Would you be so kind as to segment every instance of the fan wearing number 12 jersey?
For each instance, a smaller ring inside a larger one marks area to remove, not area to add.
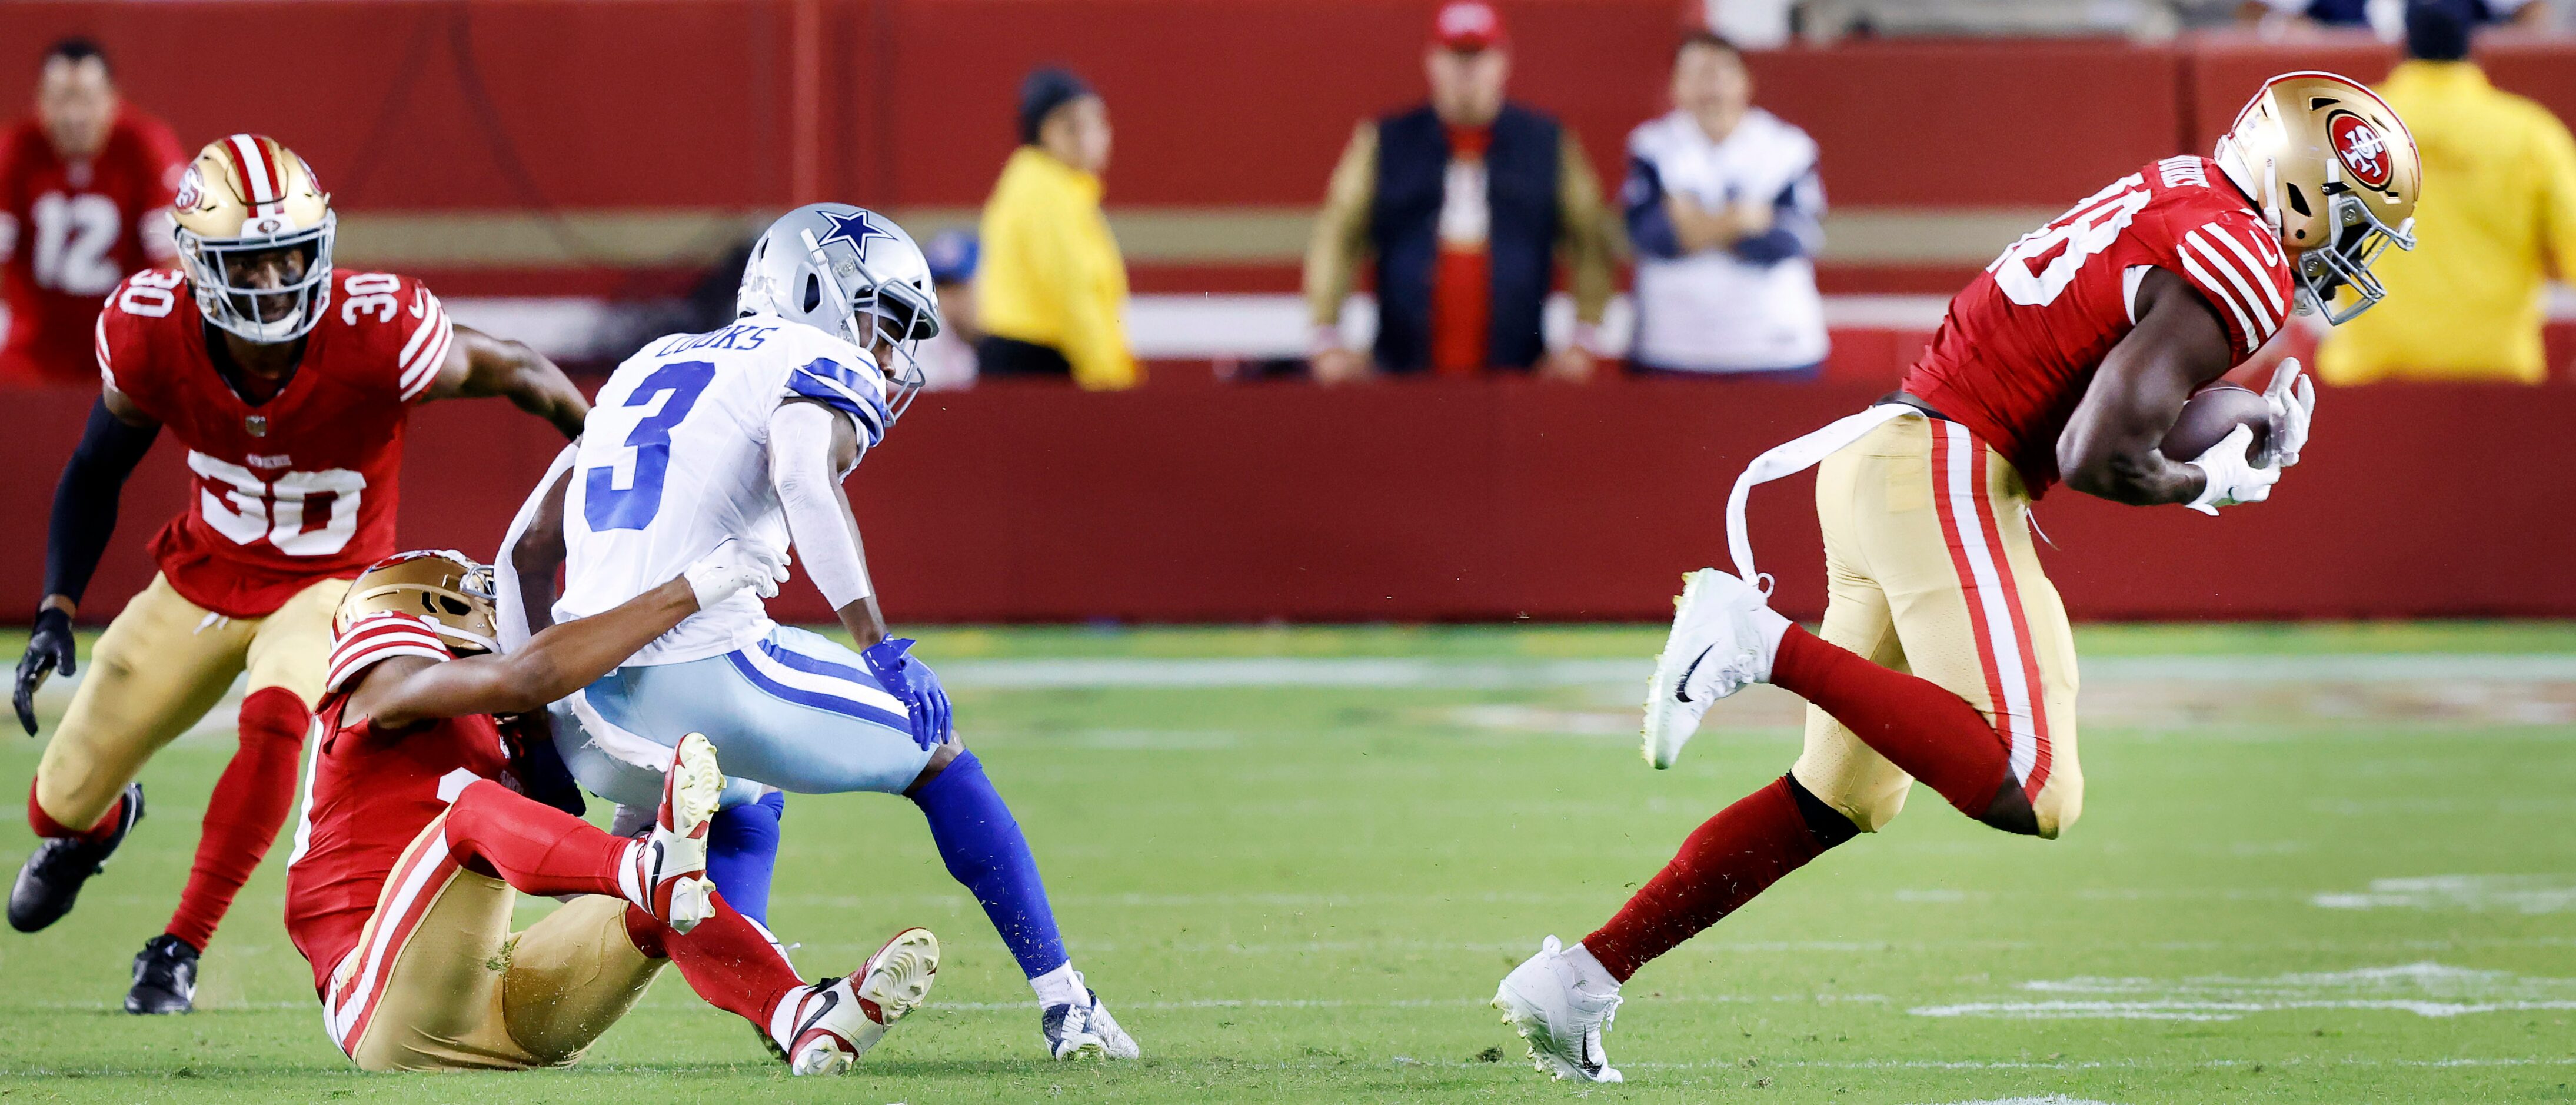
[[[1886,400],[1757,457],[1729,497],[1729,541],[1738,573],[1690,572],[1645,702],[1644,752],[1654,768],[1670,767],[1714,700],[1754,682],[1770,682],[1809,700],[1803,751],[1788,773],[1712,816],[1610,920],[1571,948],[1554,939],[1502,981],[1495,1000],[1541,1070],[1561,1078],[1614,1081],[1600,1038],[1631,975],[1822,854],[1895,818],[1918,779],[1963,814],[2006,832],[2053,839],[2078,820],[2083,794],[2075,747],[2075,657],[2066,613],[2032,546],[2028,505],[2054,483],[2129,505],[2178,504],[2205,511],[2262,500],[2305,442],[2314,392],[2286,362],[2264,397],[2268,448],[2255,453],[2249,424],[2193,456],[2164,456],[2162,446],[2193,395],[2254,355],[2296,310],[2345,321],[2385,293],[2367,269],[2384,245],[2410,248],[2420,162],[2404,123],[2368,89],[2334,74],[2299,72],[2272,78],[2244,108],[2211,157],[2177,156],[2141,166],[2012,245],[1954,299],[1930,347]],[[1742,505],[1752,486],[1814,466],[1830,596],[1821,632],[1810,634],[1767,607],[1767,580],[1754,572]]]
[[[575,436],[588,407],[574,386],[543,356],[451,324],[435,296],[415,279],[332,267],[335,216],[309,165],[271,137],[237,133],[207,145],[182,176],[173,209],[181,268],[138,271],[109,294],[94,331],[102,394],[58,486],[50,521],[45,592],[14,692],[19,721],[34,735],[33,693],[53,669],[73,673],[72,616],[114,526],[122,483],[165,427],[178,439],[194,479],[188,508],[151,538],[159,573],[109,624],[39,764],[27,811],[40,842],[12,885],[8,918],[19,931],[41,930],[69,912],[80,889],[145,813],[137,774],[149,756],[198,721],[245,671],[249,688],[239,708],[239,746],[208,800],[193,869],[169,926],[137,955],[126,1010],[139,1014],[189,1011],[198,958],[232,900],[279,832],[294,794],[301,745],[320,695],[334,612],[352,577],[394,551],[397,484],[410,405],[446,396],[502,395]]]

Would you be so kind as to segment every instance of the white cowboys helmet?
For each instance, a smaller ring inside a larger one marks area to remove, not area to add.
[[[915,355],[919,343],[939,333],[943,325],[928,263],[911,236],[885,216],[845,203],[817,203],[798,208],[775,221],[753,245],[738,294],[738,316],[767,313],[822,330],[875,355],[893,393],[887,396],[890,427],[926,381]]]

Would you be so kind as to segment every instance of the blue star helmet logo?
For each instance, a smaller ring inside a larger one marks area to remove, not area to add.
[[[864,257],[866,241],[872,237],[895,241],[895,235],[875,225],[870,214],[864,211],[848,213],[824,211],[819,213],[829,226],[829,231],[818,239],[817,246],[827,246],[835,241],[848,242],[855,252]]]

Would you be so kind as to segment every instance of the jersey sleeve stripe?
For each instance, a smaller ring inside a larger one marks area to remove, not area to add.
[[[874,391],[853,371],[826,358],[817,359],[790,372],[787,383],[791,394],[819,400],[852,416],[864,432],[871,447],[880,441],[888,414],[882,400],[869,393]]]
[[[416,359],[404,365],[400,382],[401,398],[407,402],[425,392],[437,379],[438,371],[453,341],[453,327],[442,311],[434,310],[420,329],[432,335]]]
[[[103,381],[112,388],[116,384],[107,329],[107,312],[101,310],[94,325],[94,354]]]
[[[2275,316],[2263,310],[2262,300],[2257,296],[2251,282],[2236,263],[2220,253],[2209,241],[2206,235],[2215,228],[2213,224],[2187,234],[2186,241],[2204,257],[2211,269],[2224,277],[2240,297],[2239,301],[2247,310],[2247,314],[2257,324],[2261,338],[2268,339],[2277,327]]]
[[[2247,334],[2249,352],[2272,335],[2271,317],[2262,310],[2261,303],[2250,285],[2233,263],[2219,253],[2198,230],[2186,236],[2187,254],[2195,251],[2206,264],[2208,272],[2215,272],[2226,282],[2223,287],[2212,281],[2213,291],[2228,298]]]
[[[415,328],[398,355],[398,362],[407,367],[411,364],[415,355],[433,332],[433,326],[444,319],[443,312],[434,295],[423,289],[422,293],[429,308],[422,324]]]
[[[2177,250],[2177,255],[2188,274],[2203,294],[2224,307],[2233,315],[2246,340],[2249,353],[2259,346],[2254,325],[2232,295],[2225,291],[2219,281],[2205,269],[2189,250]]]
[[[417,656],[438,661],[454,657],[427,622],[411,615],[389,611],[367,616],[343,631],[333,649],[326,672],[325,690],[335,691],[371,665],[396,656]]]
[[[2225,245],[2243,263],[2245,271],[2259,276],[2255,283],[2262,291],[2271,308],[2271,318],[2277,319],[2287,311],[2286,303],[2274,281],[2270,278],[2272,274],[2270,267],[2260,261],[2244,245],[2237,236],[2218,223],[2210,223],[2203,228],[2214,238]]]

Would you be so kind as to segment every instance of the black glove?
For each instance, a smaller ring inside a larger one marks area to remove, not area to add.
[[[13,704],[18,718],[29,736],[39,731],[34,710],[34,693],[56,668],[67,676],[76,674],[75,645],[70,615],[59,607],[45,606],[38,611],[27,649],[17,667]]]

